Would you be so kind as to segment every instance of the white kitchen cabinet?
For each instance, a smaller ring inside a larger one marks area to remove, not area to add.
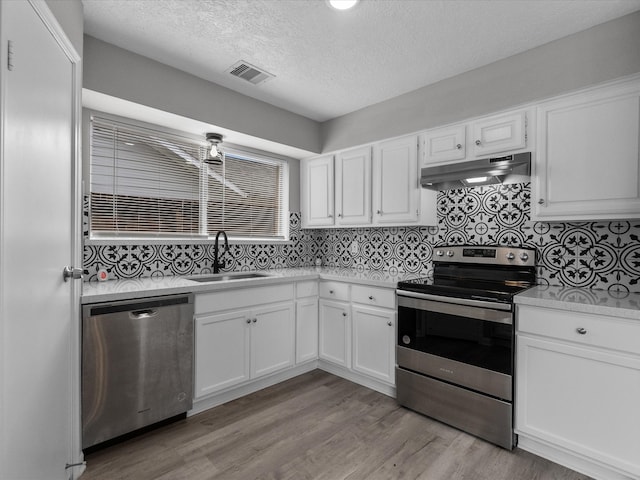
[[[418,182],[418,136],[409,136],[375,144],[373,152],[373,185],[372,189],[373,199],[373,224],[408,224],[417,222],[419,216],[420,200],[420,190]]]
[[[257,378],[294,365],[295,351],[295,308],[293,303],[286,303],[255,309],[253,315],[251,326],[251,378]]]
[[[319,299],[319,358],[347,368],[351,367],[350,356],[350,345],[351,339],[350,330],[349,304],[345,302],[340,302],[323,299]]]
[[[640,394],[640,324],[633,320],[529,306],[519,304],[517,322],[516,425],[520,447],[546,457],[597,478],[606,479],[640,479],[640,438],[637,434],[640,429],[640,415],[637,410]]]
[[[296,363],[301,363],[312,360],[316,360],[318,356],[318,281],[311,281],[299,282],[296,286]]]
[[[395,357],[395,345],[394,338],[396,313],[392,310],[362,306],[354,304],[352,308],[353,342],[353,369],[359,372],[394,385]]]
[[[293,283],[290,283],[197,294],[195,298],[195,398],[200,398],[293,366],[295,361],[295,305],[293,301]]]
[[[337,153],[336,157],[335,182],[336,195],[335,200],[335,207],[336,215],[335,222],[336,226],[349,226],[371,224],[371,147],[368,146]]]
[[[516,150],[525,148],[527,143],[526,128],[526,115],[525,111],[515,112],[495,115],[477,120],[471,123],[473,156],[477,157],[500,153],[510,153]]]
[[[422,162],[422,166],[428,166],[439,163],[465,159],[466,155],[466,125],[457,125],[428,131],[424,135]]]
[[[241,310],[230,313],[200,317],[195,319],[195,348],[196,370],[194,391],[196,399],[215,392],[249,380],[250,376],[250,329],[251,315],[249,310]]]
[[[640,78],[565,96],[539,105],[537,109],[538,133],[537,153],[533,197],[533,215],[534,219],[559,221],[640,218]]]
[[[302,226],[305,228],[309,227],[330,226],[334,225],[334,160],[333,155],[325,156],[301,161],[301,196]]]

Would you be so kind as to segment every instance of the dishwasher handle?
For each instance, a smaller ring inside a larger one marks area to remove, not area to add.
[[[132,319],[139,319],[150,318],[154,317],[158,315],[158,310],[156,309],[143,309],[141,310],[137,310],[129,312],[129,317]]]

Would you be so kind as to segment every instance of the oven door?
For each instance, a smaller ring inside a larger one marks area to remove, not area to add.
[[[397,359],[398,367],[438,379],[507,401],[512,401],[512,380],[514,335],[511,305],[480,301],[441,297],[398,290],[398,318]]]

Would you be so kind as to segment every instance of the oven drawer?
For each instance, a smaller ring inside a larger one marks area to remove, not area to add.
[[[397,345],[396,350],[397,365],[401,367],[447,381],[509,401],[513,399],[513,389],[512,376],[442,357],[418,351]]]
[[[623,351],[637,354],[640,350],[640,323],[619,318],[603,316],[577,312],[519,305],[517,312],[517,324],[518,332],[534,334],[591,346]]]
[[[396,397],[399,404],[482,438],[510,450],[514,445],[512,404],[486,396],[396,367]]]
[[[395,306],[395,290],[386,288],[373,287],[361,285],[352,285],[352,301],[356,303],[393,309]]]
[[[333,281],[320,281],[320,296],[323,298],[335,300],[346,301],[350,301],[349,289],[350,285],[346,283],[337,282]]]

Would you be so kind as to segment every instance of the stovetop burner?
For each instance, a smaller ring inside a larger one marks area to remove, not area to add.
[[[434,257],[434,276],[403,281],[398,283],[399,290],[449,297],[505,303],[512,303],[513,296],[535,284],[535,250],[519,248],[503,247],[450,246],[437,248]]]

